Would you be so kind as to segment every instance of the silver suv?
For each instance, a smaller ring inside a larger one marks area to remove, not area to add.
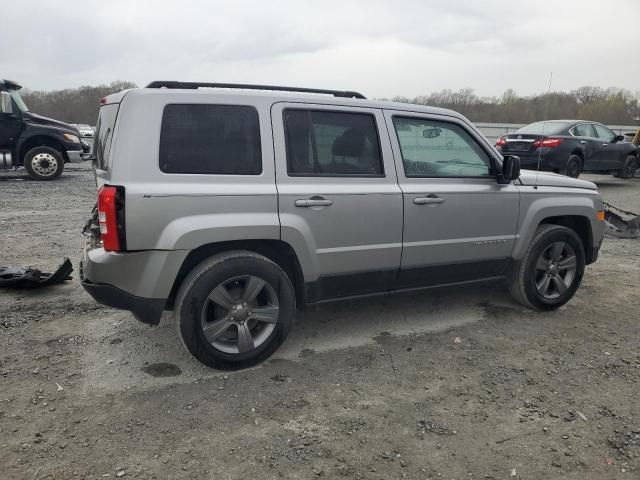
[[[501,156],[468,120],[456,112],[436,108],[367,100],[356,92],[202,83],[154,82],[146,88],[129,90],[103,98],[97,124],[94,165],[99,189],[97,207],[85,228],[86,241],[81,268],[83,286],[99,303],[130,311],[143,323],[158,324],[163,310],[174,309],[179,334],[187,349],[200,361],[215,368],[241,368],[263,361],[283,343],[293,323],[296,307],[332,300],[441,286],[454,286],[489,280],[505,280],[517,302],[538,310],[556,309],[571,299],[580,283],[586,265],[596,260],[604,231],[602,199],[594,183],[549,173],[520,171],[518,157]]]

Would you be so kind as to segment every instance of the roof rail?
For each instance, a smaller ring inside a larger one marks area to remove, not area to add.
[[[323,89],[304,88],[266,85],[239,84],[225,83],[190,82],[172,81],[153,81],[146,86],[146,88],[190,89],[207,88],[239,89],[252,90],[259,90],[282,91],[308,93],[325,94],[332,95],[336,97],[350,98],[367,99],[364,95],[358,92],[352,91],[343,91]]]

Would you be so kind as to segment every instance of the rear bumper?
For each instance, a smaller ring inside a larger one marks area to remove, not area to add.
[[[537,170],[538,162],[540,163],[540,170],[544,170],[548,171],[553,170],[562,170],[566,165],[569,155],[557,155],[548,148],[543,148],[541,153],[535,152],[500,151],[505,155],[514,155],[520,157],[520,164],[522,169]]]
[[[86,280],[82,280],[82,285],[87,292],[98,302],[109,307],[119,309],[130,311],[136,319],[144,323],[156,326],[159,322],[166,303],[165,299],[154,299],[135,296],[128,293],[112,285],[104,284],[95,284]]]
[[[153,250],[122,253],[108,252],[101,248],[95,248],[90,239],[86,239],[80,266],[80,278],[83,286],[92,297],[98,302],[111,307],[131,311],[136,318],[146,323],[157,324],[169,297],[179,270],[188,253],[186,250],[166,251]]]

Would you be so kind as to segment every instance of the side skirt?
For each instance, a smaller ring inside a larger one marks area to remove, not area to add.
[[[399,270],[370,271],[351,274],[344,274],[321,277],[317,281],[305,283],[305,304],[315,304],[339,300],[365,297],[456,285],[504,280],[509,263],[509,259],[485,260],[484,261],[437,265],[427,267]]]

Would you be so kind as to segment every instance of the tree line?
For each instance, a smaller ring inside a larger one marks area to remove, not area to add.
[[[393,101],[447,108],[458,111],[474,122],[507,123],[528,123],[545,119],[581,119],[598,121],[611,125],[640,125],[640,91],[633,95],[629,90],[586,86],[567,92],[555,92],[525,96],[520,96],[511,88],[499,97],[480,97],[470,87],[455,91],[447,89],[437,92],[412,98],[404,97],[393,97]],[[22,96],[31,111],[70,123],[84,123],[94,125],[97,118],[101,98],[107,95],[124,89],[137,87],[134,83],[126,81],[115,81],[108,85],[90,86],[54,91],[22,91]]]
[[[126,81],[115,81],[108,85],[90,86],[82,86],[77,88],[54,91],[41,91],[21,90],[20,93],[30,111],[68,123],[96,125],[101,98],[109,94],[136,87],[134,83]]]
[[[460,112],[474,122],[501,123],[514,123],[525,124],[546,119],[577,119],[598,121],[610,125],[640,125],[640,92],[633,94],[627,90],[612,87],[605,89],[599,87],[586,86],[567,92],[554,92],[521,97],[511,88],[499,97],[478,97],[470,87],[454,91],[446,89],[429,95],[411,98],[405,97],[393,97],[394,101],[447,108]]]

